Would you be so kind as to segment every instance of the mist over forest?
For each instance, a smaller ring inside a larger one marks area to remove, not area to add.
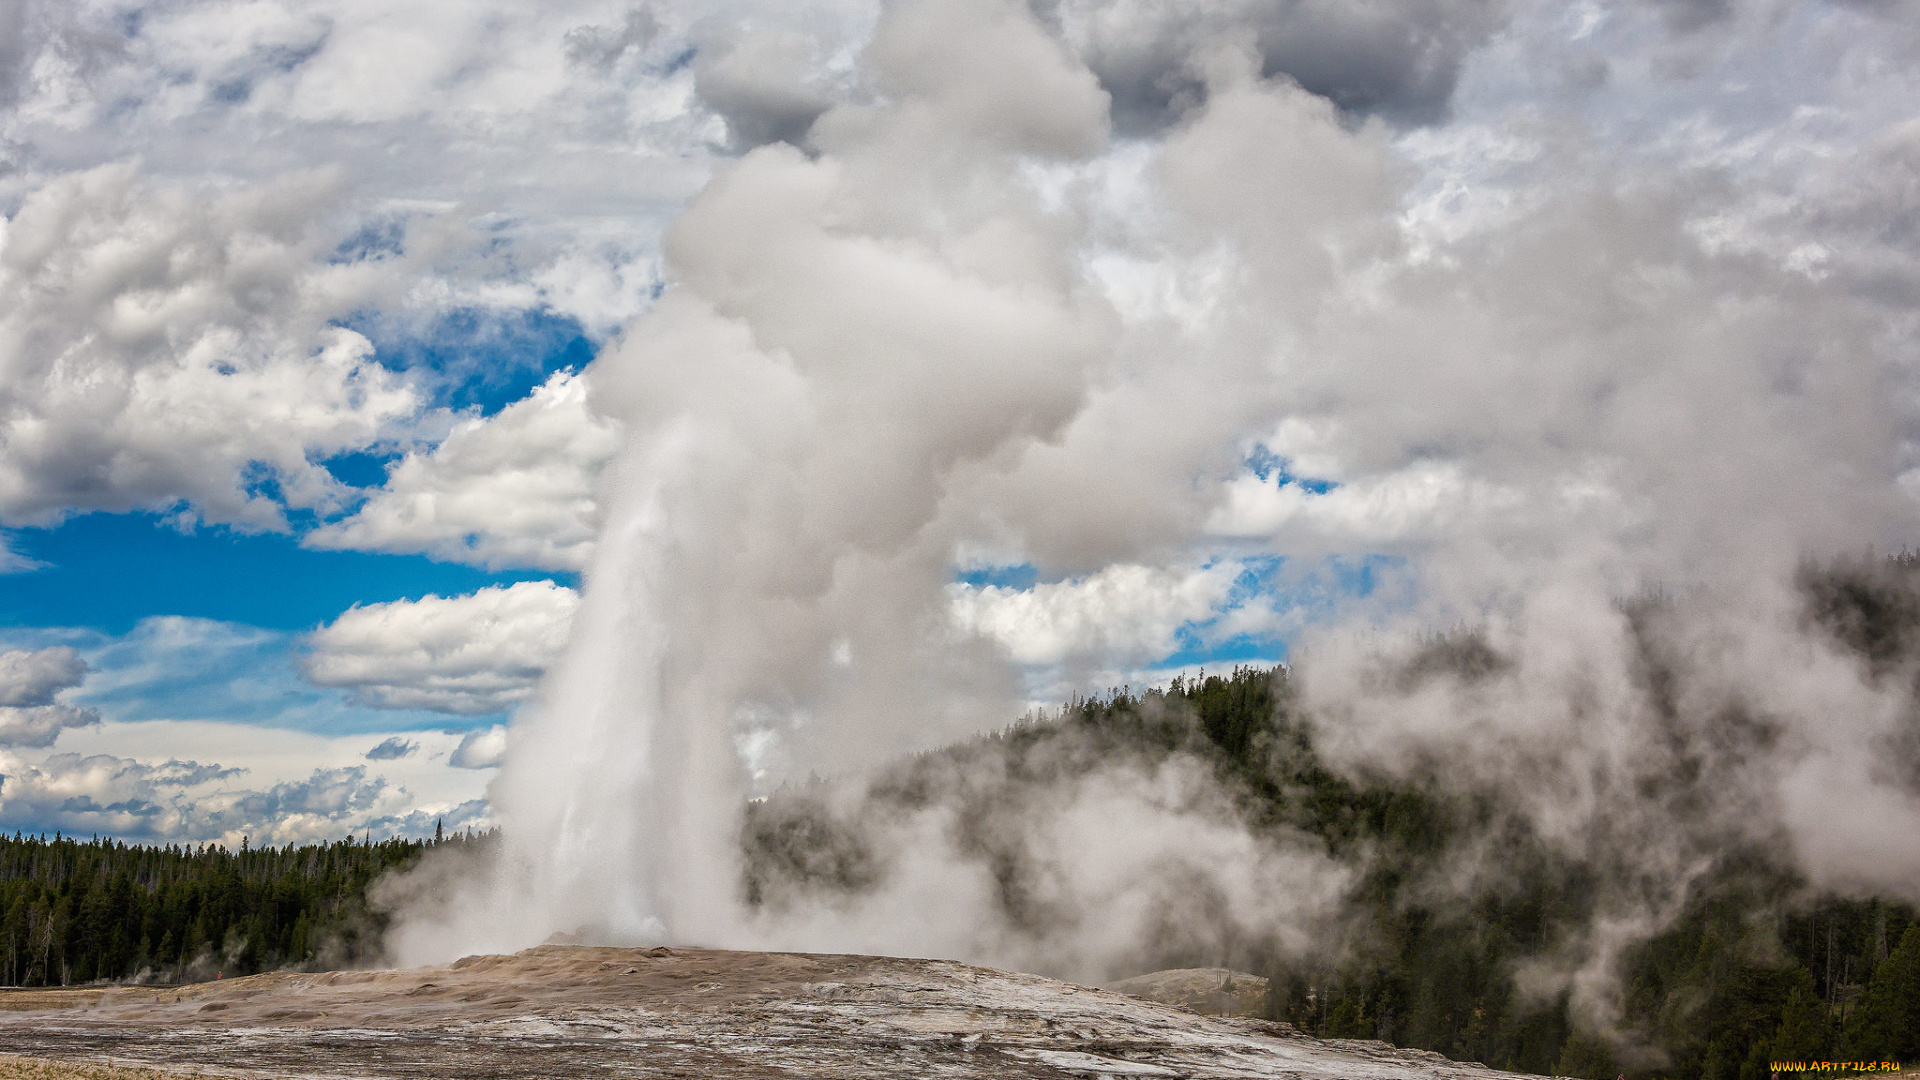
[[[1139,691],[1124,687],[1031,715],[1000,731],[854,773],[788,783],[747,805],[742,821],[738,900],[767,920],[831,918],[835,909],[871,918],[874,898],[908,890],[932,842],[942,863],[975,863],[989,893],[929,912],[990,926],[994,949],[1028,969],[1107,981],[1165,968],[1224,967],[1269,979],[1260,1015],[1323,1037],[1377,1039],[1516,1071],[1604,1080],[1612,1076],[1761,1080],[1777,1061],[1908,1060],[1920,1055],[1920,915],[1911,901],[1814,883],[1778,835],[1727,839],[1669,881],[1641,861],[1659,842],[1595,823],[1574,847],[1545,832],[1509,783],[1461,785],[1435,771],[1395,774],[1333,759],[1319,749],[1324,726],[1288,668],[1240,667]],[[0,841],[0,925],[6,985],[168,984],[272,970],[324,970],[386,961],[382,935],[425,878],[498,860],[498,837],[471,834],[233,852],[16,837]],[[1669,769],[1634,794],[1660,803],[1668,831],[1710,828],[1724,761],[1767,754],[1780,733],[1762,706],[1722,708],[1693,729],[1678,716],[1699,658],[1675,650],[1671,627],[1696,600],[1647,592],[1618,602],[1641,654],[1636,687],[1674,725]],[[1907,720],[1884,747],[1890,767],[1909,759],[1920,708],[1920,555],[1803,564],[1797,583],[1806,627],[1908,700]],[[1381,658],[1377,676],[1407,694],[1428,680],[1493,680],[1513,664],[1476,628],[1426,634],[1410,652]],[[1090,807],[1120,832],[1177,818],[1176,843],[1115,842],[1075,818]]]

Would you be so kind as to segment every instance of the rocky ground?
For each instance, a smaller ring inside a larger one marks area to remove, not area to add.
[[[1190,1011],[1209,1015],[1242,1016],[1258,1015],[1267,1001],[1268,979],[1259,976],[1223,968],[1198,968],[1194,969],[1171,969],[1137,976],[1111,984],[1107,988],[1129,995],[1180,1007]]]
[[[0,1052],[91,1066],[137,1067],[224,1077],[482,1078],[679,1077],[718,1080],[783,1077],[859,1078],[1280,1077],[1337,1080],[1490,1080],[1509,1075],[1375,1042],[1315,1040],[1258,1020],[1206,1016],[1114,992],[942,961],[850,956],[745,953],[689,949],[635,950],[548,946],[509,956],[470,957],[442,968],[302,974],[278,973],[183,987],[0,992]],[[60,1074],[8,1071],[0,1060],[0,1077]]]

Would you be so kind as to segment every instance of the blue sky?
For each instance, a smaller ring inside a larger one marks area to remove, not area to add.
[[[0,638],[16,649],[67,643],[79,648],[96,674],[65,698],[122,721],[202,719],[331,734],[484,726],[502,720],[505,713],[451,716],[427,710],[366,708],[344,691],[312,685],[298,671],[303,636],[355,606],[465,595],[518,582],[549,581],[577,587],[579,573],[548,568],[492,569],[407,553],[314,549],[302,540],[321,519],[307,510],[290,513],[291,529],[280,533],[182,520],[176,511],[84,512],[50,526],[14,530],[10,548],[33,565],[0,577]],[[407,333],[369,313],[344,322],[369,333],[377,362],[422,388],[431,407],[486,418],[522,399],[555,372],[578,370],[591,360],[595,346],[576,321],[540,310],[499,313],[464,309],[439,313]],[[399,449],[340,454],[324,462],[336,478],[356,489],[379,489]]]
[[[158,515],[95,513],[77,516],[51,528],[18,530],[13,537],[15,550],[43,565],[0,577],[0,626],[65,626],[122,636],[142,619],[157,615],[181,616],[294,632],[312,629],[354,604],[467,593],[485,586],[557,577],[572,584],[577,575],[538,571],[492,571],[412,555],[309,549],[296,534],[244,533],[225,526],[177,527]]]

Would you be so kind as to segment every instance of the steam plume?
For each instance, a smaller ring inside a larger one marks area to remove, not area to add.
[[[393,942],[403,960],[533,944],[558,931],[600,938],[928,952],[1103,972],[1150,910],[1102,875],[1152,876],[1180,849],[1232,916],[1304,949],[1306,928],[1327,925],[1345,870],[1308,846],[1247,837],[1205,784],[1171,764],[1118,763],[1083,775],[1029,823],[1060,903],[1112,913],[1111,938],[1013,939],[992,915],[991,882],[954,854],[938,809],[898,825],[896,876],[853,909],[751,909],[742,899],[738,827],[753,773],[845,772],[998,725],[1022,709],[1017,674],[989,642],[959,633],[946,605],[955,565],[1026,562],[1053,578],[1228,552],[1285,555],[1296,567],[1354,551],[1393,556],[1394,580],[1307,633],[1294,667],[1322,744],[1340,766],[1492,795],[1549,841],[1610,869],[1601,919],[1537,980],[1567,988],[1603,1028],[1617,950],[1668,920],[1714,852],[1742,843],[1780,850],[1820,886],[1920,899],[1915,775],[1885,762],[1914,733],[1911,691],[1807,618],[1800,560],[1897,542],[1914,525],[1910,301],[1883,286],[1905,257],[1898,238],[1842,250],[1838,238],[1884,205],[1792,210],[1838,174],[1647,160],[1589,133],[1543,124],[1499,211],[1435,221],[1409,157],[1421,143],[1299,87],[1246,35],[1181,32],[1178,72],[1191,107],[1116,142],[1109,94],[1067,30],[1013,4],[922,0],[887,7],[845,99],[818,113],[802,142],[759,145],[715,178],[670,234],[670,290],[594,364],[594,403],[627,431],[570,650],[516,729],[494,795],[506,846],[489,878],[453,883],[402,917]],[[1424,629],[1472,624],[1485,663],[1429,662]],[[1904,127],[1852,161],[1912,176]],[[1493,23],[1477,7],[1449,41],[1480,41]],[[1686,604],[1624,602],[1653,586],[1683,591]],[[1869,811],[1844,813],[1820,793],[1838,789]],[[1288,464],[1280,480],[1247,464],[1263,455]],[[1835,243],[1813,268],[1804,245],[1822,236]]]

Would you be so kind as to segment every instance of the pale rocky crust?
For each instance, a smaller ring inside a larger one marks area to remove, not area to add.
[[[148,1067],[227,1077],[480,1078],[672,1077],[697,1078],[948,1078],[1184,1077],[1200,1080],[1257,1077],[1338,1080],[1492,1080],[1510,1075],[1372,1041],[1319,1041],[1262,1021],[1207,1016],[1111,991],[945,961],[853,956],[548,946],[509,956],[470,957],[440,968],[303,974],[276,973],[172,989],[133,988],[0,992],[0,1048],[62,1061]]]

